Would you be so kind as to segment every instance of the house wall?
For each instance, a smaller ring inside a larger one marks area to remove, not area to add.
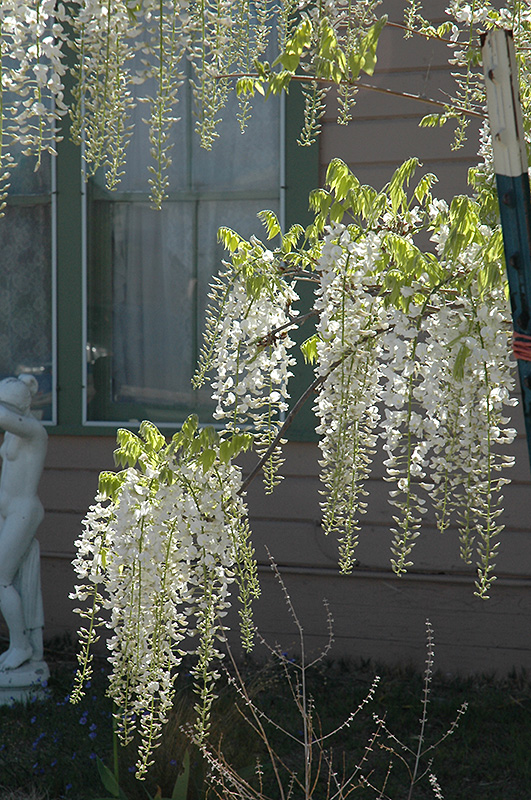
[[[531,553],[529,465],[520,410],[515,415],[520,434],[514,447],[518,461],[512,473],[513,483],[505,489],[505,511],[500,520],[506,527],[497,568],[498,579],[487,602],[473,595],[473,572],[459,561],[456,531],[438,534],[430,516],[414,552],[415,566],[408,575],[398,580],[389,567],[390,514],[380,457],[369,483],[369,507],[363,523],[358,552],[359,564],[351,577],[337,574],[335,543],[322,534],[319,502],[318,449],[314,443],[291,443],[286,447],[285,479],[271,498],[265,496],[258,480],[249,489],[251,521],[260,569],[263,597],[256,607],[256,619],[262,634],[288,649],[297,634],[267,560],[266,544],[278,565],[304,627],[310,649],[326,642],[327,621],[322,602],[326,597],[334,620],[335,643],[331,655],[409,662],[421,668],[425,656],[424,627],[427,616],[435,628],[436,665],[446,672],[507,672],[512,668],[531,667]],[[440,175],[439,195],[448,198],[465,189],[467,168],[475,161],[477,125],[470,124],[470,141],[459,151],[451,152],[452,128],[418,129],[419,118],[432,110],[429,105],[362,88],[354,113],[354,121],[347,127],[337,126],[333,102],[329,104],[320,142],[323,181],[327,162],[336,155],[344,159],[362,181],[381,187],[405,158],[416,155],[423,161],[423,169]],[[69,437],[52,435],[40,492],[47,512],[39,533],[42,551],[42,576],[46,618],[46,638],[75,630],[79,623],[68,595],[75,578],[70,564],[82,518],[95,493],[99,470],[112,468],[113,437]],[[451,86],[444,46],[417,40],[404,41],[398,29],[386,29],[382,35],[377,73],[363,82],[437,98]],[[399,22],[400,1],[383,4],[391,19]]]
[[[348,656],[422,665],[425,654],[424,637],[425,619],[429,618],[435,630],[437,666],[446,672],[507,672],[514,668],[531,668],[531,642],[529,634],[531,615],[531,536],[529,528],[530,483],[526,439],[521,433],[513,447],[518,463],[512,471],[512,484],[505,489],[505,511],[500,520],[506,527],[497,566],[498,578],[487,601],[473,596],[474,570],[461,564],[456,530],[438,534],[432,516],[428,516],[413,554],[414,566],[407,576],[397,579],[389,568],[390,515],[381,457],[376,457],[372,476],[368,482],[369,502],[358,545],[358,565],[351,576],[338,575],[336,542],[324,535],[320,524],[318,447],[311,443],[290,443],[286,448],[285,478],[272,496],[265,496],[259,478],[250,487],[248,497],[255,548],[260,567],[262,598],[256,604],[256,622],[264,637],[288,650],[296,640],[296,631],[277,582],[270,569],[266,546],[277,564],[304,628],[310,650],[326,644],[327,622],[323,601],[326,597],[334,623],[334,657]],[[112,456],[115,440],[111,437],[86,439],[52,436],[40,491],[47,513],[39,531],[47,638],[75,631],[80,621],[68,596],[74,581],[71,562],[82,519],[95,494],[99,470],[113,467]],[[524,428],[519,409],[516,414],[517,427]],[[244,469],[250,468],[253,460],[246,456]],[[230,616],[229,625],[237,627],[235,615]]]

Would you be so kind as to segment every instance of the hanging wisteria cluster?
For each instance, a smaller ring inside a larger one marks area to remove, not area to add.
[[[476,565],[476,594],[487,598],[493,579],[499,541],[504,468],[513,462],[502,450],[515,436],[506,413],[514,383],[501,234],[496,215],[489,138],[484,126],[472,197],[458,196],[449,204],[433,196],[434,175],[426,174],[415,183],[419,162],[410,158],[381,191],[361,184],[342,161],[334,160],[327,170],[327,187],[312,192],[313,224],[284,231],[274,213],[262,212],[267,241],[247,240],[226,228],[219,235],[230,254],[212,288],[205,340],[194,386],[210,381],[220,433],[200,428],[192,417],[168,445],[154,426],[144,422],[139,436],[121,431],[117,456],[122,472],[102,474],[97,502],[87,515],[75,565],[80,581],[74,597],[87,604],[78,692],[90,667],[90,648],[102,626],[111,629],[111,693],[119,708],[120,732],[126,742],[135,729],[143,735],[137,770],[144,773],[171,700],[173,680],[184,652],[197,654],[198,740],[207,734],[219,637],[233,582],[239,583],[244,644],[251,645],[250,600],[259,593],[244,496],[255,470],[244,480],[233,460],[243,449],[254,448],[269,492],[278,483],[283,439],[295,412],[313,396],[321,451],[323,528],[337,538],[341,570],[352,572],[368,495],[366,485],[376,447],[383,447],[393,515],[390,538],[392,567],[399,576],[411,566],[414,548],[430,507],[441,532],[457,527],[463,560]],[[378,39],[388,20],[377,16],[378,2],[260,3],[253,7],[228,0],[190,4],[87,0],[68,6],[75,54],[73,122],[90,169],[105,168],[111,186],[118,180],[130,131],[132,85],[145,79],[157,89],[145,98],[150,107],[151,189],[156,205],[165,197],[177,91],[189,72],[182,59],[189,58],[203,144],[210,145],[233,78],[237,83],[243,124],[253,95],[281,92],[295,79],[303,82],[307,109],[300,143],[307,144],[318,131],[328,86],[338,84],[341,122],[347,122],[360,71],[374,71]],[[442,39],[449,47],[459,84],[442,113],[425,118],[427,126],[457,119],[456,146],[464,140],[467,114],[483,114],[484,94],[477,76],[478,30],[494,24],[513,26],[522,68],[522,99],[527,123],[530,92],[529,70],[522,55],[531,30],[531,10],[519,1],[500,11],[485,2],[451,2],[448,22],[436,28],[424,18],[418,1],[409,0],[404,33]],[[313,383],[297,402],[289,406],[289,379],[293,370],[293,330],[307,331],[302,354],[316,368]],[[63,105],[25,105],[43,125],[28,124],[28,147],[52,147],[49,134],[64,111]],[[61,100],[64,51],[59,42],[46,96]],[[60,41],[68,15],[61,7],[48,20]],[[311,308],[299,308],[300,281],[315,286]],[[280,54],[273,65],[263,59],[271,34]],[[14,27],[3,15],[1,43]],[[29,96],[37,84],[28,78]],[[10,151],[2,139],[2,156]]]
[[[433,175],[423,177],[408,198],[406,188],[418,165],[414,158],[400,167],[382,193],[361,185],[341,160],[333,160],[328,171],[329,190],[316,190],[311,199],[317,216],[298,246],[295,231],[283,238],[276,251],[226,235],[233,256],[215,290],[205,351],[220,353],[207,364],[213,371],[214,398],[229,397],[227,413],[218,406],[218,418],[230,415],[230,430],[237,432],[253,425],[253,407],[265,401],[264,389],[276,401],[279,392],[266,384],[262,375],[278,373],[277,353],[299,319],[292,309],[286,319],[286,298],[297,297],[292,287],[302,280],[316,283],[314,308],[303,319],[316,318],[316,332],[302,345],[305,356],[315,364],[322,475],[326,498],[322,501],[324,530],[339,537],[339,562],[344,572],[352,571],[371,461],[378,439],[382,440],[394,514],[391,564],[398,575],[406,572],[428,503],[432,502],[441,532],[453,522],[460,530],[462,555],[469,564],[476,548],[478,569],[476,589],[482,597],[488,594],[498,544],[500,491],[507,479],[498,473],[513,460],[499,452],[499,446],[512,441],[514,432],[504,415],[514,381],[510,350],[511,324],[504,290],[501,233],[482,221],[489,208],[465,197],[456,197],[450,206],[432,196]],[[253,275],[268,302],[260,303],[260,335],[243,336],[257,295],[247,276]],[[429,231],[436,252],[422,251],[415,242],[419,233]],[[269,439],[279,445],[282,432],[275,420]],[[267,219],[270,239],[280,231],[269,215]],[[240,395],[232,378],[242,375]],[[283,353],[285,379],[289,360]],[[225,346],[234,340],[231,357]]]
[[[146,177],[154,205],[159,208],[169,189],[168,175],[172,154],[172,126],[178,119],[179,89],[186,80],[191,82],[201,144],[210,149],[231,90],[238,85],[242,131],[248,119],[255,90],[262,94],[285,90],[299,65],[303,71],[307,108],[302,140],[307,144],[318,130],[327,88],[321,85],[322,79],[336,81],[340,76],[334,65],[339,53],[342,59],[341,76],[356,79],[362,69],[369,73],[374,69],[376,44],[385,20],[378,21],[374,12],[378,0],[357,0],[353,2],[310,3],[228,0],[141,0],[137,3],[120,0],[74,0],[66,4],[43,0],[5,0],[0,5],[0,162],[4,198],[16,152],[36,156],[37,167],[44,151],[53,153],[63,127],[61,120],[69,112],[71,138],[82,147],[87,177],[102,169],[108,189],[116,188],[123,173],[128,142],[133,134],[131,113],[137,100],[146,103],[151,159]],[[354,87],[342,90],[342,102],[346,112]],[[280,56],[272,65],[263,59],[271,54]]]
[[[531,11],[526,2],[515,2],[499,10],[488,2],[455,0],[449,5],[449,20],[436,28],[424,18],[419,1],[405,0],[405,24],[378,15],[381,0],[328,0],[324,2],[213,0],[198,2],[187,0],[139,0],[138,4],[121,0],[74,0],[66,4],[43,0],[4,0],[0,5],[0,170],[4,198],[11,165],[20,152],[36,156],[37,166],[44,151],[53,152],[64,127],[63,118],[70,113],[72,139],[82,145],[87,176],[102,168],[109,188],[116,187],[123,173],[128,142],[133,133],[131,113],[137,100],[147,102],[151,160],[146,177],[154,204],[159,208],[169,189],[168,175],[172,156],[172,126],[178,119],[179,89],[186,80],[191,80],[201,143],[209,149],[217,135],[217,126],[231,91],[236,85],[240,101],[240,121],[244,129],[254,94],[268,95],[288,90],[291,81],[301,82],[305,99],[305,115],[299,142],[308,145],[319,132],[329,87],[336,85],[341,125],[349,122],[361,73],[373,74],[379,37],[386,24],[403,26],[407,35],[417,34],[449,43],[457,90],[441,113],[427,115],[422,124],[435,125],[457,118],[456,147],[463,143],[469,115],[483,115],[483,89],[479,67],[478,31],[496,25],[512,28],[522,55],[529,28]],[[520,63],[526,88],[530,60],[521,55]],[[527,88],[522,99],[527,104]]]
[[[213,286],[210,297],[211,305],[206,324],[208,333],[193,384],[197,388],[203,384],[207,372],[213,371],[215,376],[212,382],[212,397],[217,403],[214,419],[225,424],[227,431],[238,431],[251,424],[255,432],[254,445],[258,455],[269,452],[264,468],[265,489],[270,494],[279,480],[278,471],[281,461],[277,448],[268,452],[275,440],[281,425],[282,416],[288,409],[288,381],[292,374],[289,369],[297,363],[288,351],[295,345],[288,331],[294,324],[298,312],[292,310],[292,305],[298,298],[293,286],[277,274],[273,253],[253,237],[248,244],[231,232],[221,229],[220,236],[232,251],[237,268],[228,264]]]
[[[78,541],[74,568],[82,584],[75,587],[73,599],[89,603],[89,610],[81,612],[90,622],[80,633],[83,646],[74,701],[90,673],[91,649],[102,625],[113,632],[107,643],[111,670],[109,691],[118,707],[118,733],[125,744],[137,729],[141,736],[137,774],[144,775],[173,698],[173,676],[187,650],[192,649],[199,655],[192,671],[199,699],[196,735],[199,741],[208,733],[208,714],[213,695],[212,687],[217,675],[211,664],[219,654],[217,643],[229,600],[230,587],[236,580],[240,587],[242,635],[246,648],[252,647],[253,629],[250,616],[250,599],[259,594],[244,502],[240,495],[241,471],[231,460],[251,443],[248,435],[221,438],[211,429],[197,430],[197,419],[191,417],[168,445],[155,426],[143,422],[138,435],[121,430],[116,458],[126,468],[118,474],[104,472],[100,477],[99,494],[84,521],[83,532]]]

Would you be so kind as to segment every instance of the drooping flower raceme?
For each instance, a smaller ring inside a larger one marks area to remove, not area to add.
[[[16,0],[4,0],[0,5],[0,182],[5,185],[9,176],[9,169],[14,163],[14,148],[18,153],[35,156],[37,168],[44,152],[55,153],[58,124],[67,111],[64,99],[63,79],[66,69],[64,54],[64,10],[52,0],[31,0],[23,3]]]
[[[340,568],[345,572],[350,572],[354,563],[354,553],[359,527],[358,517],[366,508],[363,498],[367,493],[363,485],[369,474],[371,457],[376,440],[375,428],[380,416],[378,405],[380,392],[378,355],[380,351],[379,336],[386,325],[386,313],[380,296],[371,289],[374,283],[374,264],[379,255],[380,243],[378,234],[369,234],[359,242],[354,241],[344,225],[333,225],[325,237],[318,266],[320,280],[315,307],[319,314],[316,373],[325,379],[314,408],[320,421],[316,430],[320,437],[322,480],[326,488],[326,499],[322,502],[324,531],[339,535]]]
[[[155,206],[160,209],[169,189],[168,171],[171,164],[171,152],[173,145],[171,134],[173,124],[177,122],[176,109],[178,101],[178,90],[185,80],[185,53],[188,45],[189,27],[189,3],[185,0],[168,0],[161,2],[152,0],[144,3],[141,30],[137,47],[140,49],[142,66],[134,78],[134,82],[147,80],[152,91],[145,93],[139,100],[148,104],[150,113],[147,123],[149,127],[150,151],[153,163],[149,165],[151,197]]]
[[[466,562],[472,561],[473,544],[477,541],[478,563],[477,593],[486,596],[493,577],[494,559],[499,546],[497,538],[503,527],[496,522],[501,510],[501,489],[508,479],[499,475],[502,468],[513,465],[513,457],[502,453],[502,447],[512,442],[516,433],[505,414],[505,407],[518,403],[513,395],[515,379],[510,343],[512,329],[504,285],[499,283],[486,287],[481,273],[454,302],[439,300],[436,324],[428,343],[432,365],[430,403],[425,404],[437,430],[430,463],[430,478],[435,484],[432,492],[439,528],[443,530],[457,518],[461,542],[461,555]],[[488,225],[478,225],[475,240],[463,248],[451,266],[454,272],[475,273],[497,234]],[[433,236],[440,257],[444,259],[448,230],[444,222]]]
[[[84,145],[84,158],[89,176],[93,174],[101,167],[105,169],[107,188],[115,188],[122,173],[128,139],[131,132],[129,113],[133,103],[131,92],[132,76],[130,68],[134,52],[133,43],[138,31],[138,25],[134,14],[130,13],[127,3],[123,0],[73,0],[69,22],[74,34],[74,43],[77,61],[74,72],[76,82],[73,91],[75,103],[72,113],[72,136],[75,142]]]
[[[316,405],[322,454],[322,477],[325,487],[323,526],[340,535],[340,558],[343,569],[351,569],[359,514],[364,510],[362,482],[369,476],[370,453],[377,434],[383,439],[393,516],[391,564],[399,575],[412,565],[411,554],[430,504],[441,532],[451,525],[459,529],[462,557],[470,563],[474,544],[477,552],[477,594],[488,596],[498,544],[501,489],[508,480],[498,473],[513,461],[499,450],[515,436],[503,409],[513,404],[514,364],[510,358],[510,328],[501,261],[501,232],[483,223],[481,205],[459,196],[450,205],[433,198],[422,180],[414,194],[424,205],[411,208],[395,177],[389,184],[389,196],[360,188],[341,165],[333,163],[329,171],[338,196],[352,204],[353,217],[366,223],[345,226],[336,222],[326,229],[316,267],[320,282],[315,308],[320,317],[312,356],[322,383]],[[413,240],[416,231],[430,229],[437,254],[420,251]],[[331,201],[321,190],[317,200],[328,210]],[[404,181],[405,164],[395,175]],[[407,204],[399,216],[396,212],[401,203]]]
[[[210,664],[219,654],[216,643],[222,628],[222,619],[230,602],[230,585],[236,580],[240,582],[244,628],[250,646],[249,600],[258,592],[248,537],[245,505],[238,493],[241,483],[241,471],[230,460],[245,443],[245,438],[220,440],[212,430],[197,432],[197,420],[190,419],[168,447],[155,427],[144,423],[140,438],[123,431],[119,459],[137,462],[120,473],[103,473],[100,483],[101,494],[85,519],[74,567],[83,584],[76,587],[73,598],[89,602],[90,627],[82,635],[86,647],[81,655],[80,685],[85,678],[89,661],[88,648],[95,640],[97,627],[103,625],[112,631],[108,644],[111,668],[109,692],[118,706],[119,734],[126,743],[136,729],[141,736],[137,774],[144,774],[173,698],[173,683],[177,668],[185,652],[196,652],[198,657],[193,670],[198,698],[197,739],[206,735],[216,673]]]
[[[250,427],[256,429],[255,448],[260,455],[266,452],[273,444],[281,423],[282,415],[287,409],[288,383],[295,360],[289,353],[294,344],[288,330],[294,326],[297,313],[291,306],[298,298],[291,282],[285,281],[271,252],[255,239],[251,239],[250,247],[240,247],[234,254],[232,265],[227,265],[214,287],[206,341],[195,385],[199,385],[207,371],[211,371],[212,397],[217,404],[213,417],[234,432]],[[264,466],[264,478],[266,489],[270,492],[279,479],[277,472],[281,459],[278,451],[273,451]]]

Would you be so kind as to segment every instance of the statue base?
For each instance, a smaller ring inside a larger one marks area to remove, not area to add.
[[[0,671],[0,705],[7,705],[13,702],[29,702],[35,699],[45,699],[47,695],[46,684],[50,675],[48,665],[43,661],[27,661],[15,670]]]

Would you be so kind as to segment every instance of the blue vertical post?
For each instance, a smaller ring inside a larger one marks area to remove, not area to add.
[[[518,76],[512,32],[500,29],[494,29],[482,36],[482,55],[487,95],[487,108],[492,137],[495,170],[515,340],[515,354],[518,360],[518,368],[521,387],[529,455],[531,464],[531,203],[527,155],[518,84]]]

